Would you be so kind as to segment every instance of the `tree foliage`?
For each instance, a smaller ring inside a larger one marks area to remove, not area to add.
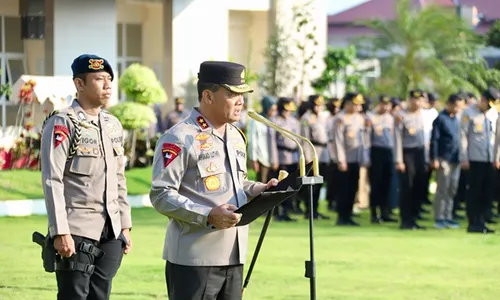
[[[410,89],[417,88],[423,88],[432,90],[444,95],[455,92],[460,89],[476,92],[484,86],[488,71],[483,58],[478,54],[478,50],[481,45],[481,40],[474,32],[456,13],[454,9],[437,6],[427,6],[420,10],[413,9],[411,0],[398,0],[396,10],[396,16],[394,20],[370,20],[359,23],[375,31],[375,36],[362,38],[357,41],[358,47],[363,54],[372,57],[382,57],[381,62],[382,73],[380,80],[384,83],[380,85],[390,89],[383,92],[406,98]]]
[[[153,70],[143,65],[135,63],[129,66],[124,72],[120,78],[119,83],[119,87],[127,96],[127,98],[132,100],[132,101],[146,105],[150,105],[156,103],[166,102],[167,98],[166,93]]]
[[[123,128],[127,130],[133,130],[147,128],[151,125],[151,123],[156,121],[156,116],[152,108],[148,106],[138,103],[130,101],[125,101],[120,103],[109,108],[109,111],[119,119],[122,124]]]
[[[279,96],[286,92],[286,89],[293,78],[293,73],[294,69],[293,64],[293,57],[288,42],[290,38],[285,31],[280,25],[277,25],[276,29],[270,36],[265,52],[265,70],[259,77],[259,85],[268,95],[275,96]]]
[[[495,25],[491,26],[486,36],[486,44],[489,46],[493,47],[500,48],[500,20],[498,20],[493,24]]]

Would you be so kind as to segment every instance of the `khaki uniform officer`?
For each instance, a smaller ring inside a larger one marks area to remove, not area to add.
[[[245,67],[237,63],[210,61],[202,63],[198,74],[199,108],[194,108],[189,118],[173,127],[159,138],[155,151],[153,166],[153,177],[150,198],[155,209],[160,213],[169,217],[163,257],[166,261],[166,279],[169,299],[174,300],[197,299],[241,299],[243,268],[247,254],[248,226],[235,227],[241,216],[233,211],[272,185],[277,184],[277,180],[272,180],[267,184],[249,181],[247,177],[247,165],[246,140],[244,136],[232,123],[238,122],[243,106],[243,93],[252,91],[245,81]]]
[[[352,220],[352,211],[356,194],[359,184],[359,174],[360,166],[368,163],[366,156],[365,118],[360,113],[364,99],[361,94],[353,93],[347,93],[344,97],[342,103],[342,110],[335,117],[333,123],[333,138],[338,170],[339,170],[339,180],[338,184],[342,187],[339,192],[339,202],[337,208],[338,216],[337,225],[344,226],[358,226],[360,225]]]
[[[491,107],[495,105],[497,99],[500,99],[500,93],[497,89],[490,88],[484,92],[479,103],[468,108],[462,113],[461,138],[461,149],[460,160],[464,169],[469,170],[469,190],[466,195],[466,207],[469,224],[468,225],[467,231],[471,233],[493,233],[494,231],[488,228],[485,223],[485,215],[489,209],[488,204],[492,196],[494,179],[494,172],[493,163],[495,162],[494,151],[491,140],[495,140],[495,136],[492,122],[487,117],[487,112]]]
[[[174,126],[174,125],[178,123],[189,116],[187,112],[185,111],[184,106],[185,102],[183,97],[177,97],[175,100],[175,110],[170,112],[167,116],[166,119],[166,126],[165,130],[167,130]]]
[[[395,155],[396,167],[399,172],[400,194],[399,203],[400,205],[401,229],[425,229],[416,223],[417,217],[419,213],[420,202],[423,197],[426,178],[426,144],[424,132],[424,116],[421,110],[424,99],[424,93],[420,90],[414,90],[410,92],[410,102],[407,110],[396,116],[395,143]]]
[[[123,254],[123,247],[127,253],[131,244],[125,245],[125,240],[130,241],[129,231],[132,226],[130,208],[126,198],[127,192],[124,174],[123,151],[123,130],[119,121],[113,116],[101,109],[109,100],[111,93],[111,82],[113,78],[113,72],[109,64],[105,59],[92,55],[82,55],[75,59],[72,65],[74,81],[79,96],[70,107],[52,113],[44,125],[41,143],[41,159],[42,181],[48,217],[49,236],[54,239],[54,245],[59,254],[56,270],[56,275],[58,286],[58,299],[109,299],[112,279],[118,270]]]
[[[319,160],[319,169],[320,173],[323,177],[327,177],[327,166],[330,160],[329,152],[327,146],[328,141],[327,126],[327,118],[320,116],[324,108],[324,97],[317,95],[310,95],[308,101],[308,111],[301,117],[300,121],[301,135],[310,140],[314,146]],[[316,219],[329,219],[329,217],[318,212],[319,201],[320,193],[322,185],[314,185],[313,192],[313,217]],[[303,143],[304,152],[307,163],[313,160],[313,153],[311,147],[307,144]],[[301,189],[301,194],[303,199],[309,199],[308,189]],[[305,216],[307,219],[309,216],[309,202],[307,202],[307,208]]]
[[[398,222],[389,216],[389,202],[390,188],[394,173],[394,157],[393,153],[394,145],[394,118],[390,113],[392,105],[390,97],[382,95],[379,102],[375,113],[369,113],[368,117],[370,121],[368,130],[370,145],[370,160],[371,164],[368,172],[371,186],[370,197],[371,223],[389,222]]]

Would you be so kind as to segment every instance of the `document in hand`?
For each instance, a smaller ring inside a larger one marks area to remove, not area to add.
[[[277,186],[271,188],[262,193],[234,212],[241,213],[242,217],[240,221],[236,226],[243,226],[247,225],[283,202],[292,196],[298,193],[301,187],[297,180],[300,176],[299,169],[289,174],[287,178],[279,182]],[[312,163],[306,164],[306,176],[311,174],[312,169]]]

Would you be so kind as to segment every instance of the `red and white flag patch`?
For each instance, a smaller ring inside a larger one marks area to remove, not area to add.
[[[164,167],[166,167],[179,155],[181,151],[180,147],[172,143],[163,143],[162,148],[162,153],[164,165]]]
[[[54,147],[57,148],[63,141],[69,137],[69,132],[68,128],[62,125],[55,125],[54,128]]]

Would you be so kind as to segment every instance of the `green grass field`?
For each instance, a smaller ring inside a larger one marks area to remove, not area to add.
[[[498,298],[498,271],[500,267],[500,238],[496,235],[467,235],[464,229],[439,231],[432,229],[425,231],[411,232],[398,230],[396,225],[368,225],[368,216],[364,215],[360,219],[363,226],[359,228],[340,228],[333,225],[334,220],[316,222],[315,233],[317,268],[317,299],[365,300],[489,300]],[[244,299],[255,300],[275,299],[300,300],[309,299],[309,280],[304,277],[304,261],[309,258],[307,221],[303,220],[294,224],[272,223]],[[0,300],[28,300],[55,299],[56,292],[54,275],[43,272],[39,247],[31,242],[31,234],[35,229],[44,233],[46,226],[45,217],[0,218]],[[167,219],[150,208],[133,209],[134,228],[132,233],[134,244],[133,252],[126,257],[114,282],[112,299],[128,299],[132,300],[165,299],[164,264],[161,256]],[[251,239],[249,253],[252,254],[264,220],[260,220],[251,226]]]

